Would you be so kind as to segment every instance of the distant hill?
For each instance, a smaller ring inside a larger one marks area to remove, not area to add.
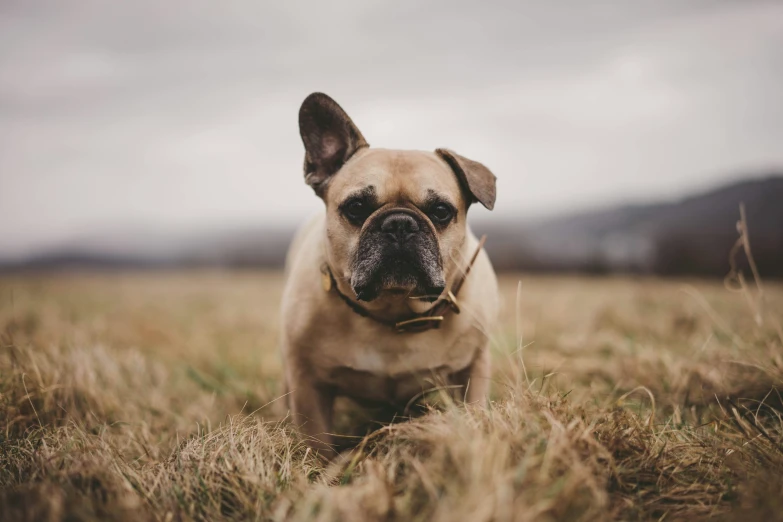
[[[667,275],[690,274],[721,276],[728,271],[728,254],[737,237],[736,226],[740,201],[745,203],[753,251],[762,274],[771,277],[783,277],[783,174],[770,175],[761,179],[739,182],[677,201],[647,205],[629,205],[565,215],[551,219],[532,221],[491,221],[473,226],[477,233],[488,233],[487,249],[497,269],[504,270],[655,273]],[[65,243],[20,261],[0,263],[0,271],[40,269],[55,270],[74,268],[104,269],[217,266],[226,267],[278,267],[283,264],[287,247],[293,232],[292,226],[216,230],[188,234],[145,230],[114,231]]]
[[[91,269],[150,269],[192,267],[279,267],[284,263],[287,248],[294,231],[294,226],[227,228],[197,232],[155,231],[141,229],[119,230],[108,233],[98,233],[63,243],[21,260],[0,262],[0,271],[32,270]]]
[[[724,275],[728,269],[728,254],[737,237],[736,224],[739,218],[739,204],[744,201],[753,251],[762,273],[772,276],[783,277],[783,175],[771,176],[761,179],[739,182],[702,194],[668,203],[616,207],[602,210],[577,213],[539,222],[519,224],[492,224],[476,229],[489,234],[487,249],[498,269],[605,271],[625,271],[674,275],[683,274]]]

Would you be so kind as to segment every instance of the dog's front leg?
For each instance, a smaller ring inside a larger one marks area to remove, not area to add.
[[[491,359],[488,345],[481,348],[471,365],[454,376],[454,383],[463,386],[462,391],[465,402],[469,404],[475,404],[483,406],[487,404],[489,397],[491,373]]]
[[[336,455],[332,442],[331,430],[332,426],[332,414],[334,399],[334,392],[330,387],[321,385],[300,374],[288,383],[292,417],[300,432],[306,439],[307,444],[329,460]]]

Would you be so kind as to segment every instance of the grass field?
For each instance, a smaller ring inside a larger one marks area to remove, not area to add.
[[[783,428],[780,390],[783,385],[783,286],[766,284],[763,308],[756,314],[757,295],[728,290],[721,282],[511,275],[500,277],[505,304],[501,329],[493,333],[495,376],[491,408],[470,410],[446,403],[418,418],[375,428],[348,458],[327,468],[308,450],[286,420],[276,342],[282,277],[272,272],[164,272],[156,273],[3,277],[0,286],[0,520],[433,520],[437,521],[540,520],[692,520],[704,518],[767,520],[783,517]],[[362,414],[344,405],[339,430],[354,434]]]

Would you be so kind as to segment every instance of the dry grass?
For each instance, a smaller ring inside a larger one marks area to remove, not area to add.
[[[779,518],[783,509],[783,428],[780,390],[783,385],[783,341],[775,321],[783,316],[783,286],[767,285],[760,320],[744,296],[715,282],[612,278],[506,276],[500,280],[506,303],[502,329],[492,333],[497,372],[492,406],[485,410],[446,405],[411,421],[382,426],[369,434],[346,459],[325,469],[291,429],[281,400],[276,341],[281,280],[277,273],[195,272],[15,277],[0,280],[0,520],[473,520],[674,520],[713,517],[750,520]],[[340,428],[348,432],[357,416],[348,407]]]

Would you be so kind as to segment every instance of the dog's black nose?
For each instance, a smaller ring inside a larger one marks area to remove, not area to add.
[[[419,225],[413,217],[405,213],[392,213],[385,218],[381,225],[381,231],[392,237],[398,242],[402,243],[414,235],[419,231]]]

